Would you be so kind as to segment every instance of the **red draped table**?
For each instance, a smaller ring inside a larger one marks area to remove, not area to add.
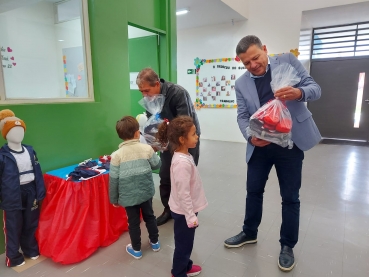
[[[69,264],[79,262],[87,258],[101,246],[107,246],[115,242],[124,231],[128,230],[127,216],[124,207],[115,208],[109,201],[109,174],[103,174],[93,178],[79,182],[68,181],[60,177],[55,176],[68,171],[73,171],[74,166],[62,169],[50,172],[44,175],[46,190],[46,196],[42,203],[39,225],[36,235],[38,240],[41,254],[52,259],[54,261],[63,264]]]

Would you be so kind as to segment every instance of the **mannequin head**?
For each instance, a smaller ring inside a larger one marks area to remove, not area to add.
[[[5,109],[0,111],[0,129],[1,133],[4,138],[4,139],[8,140],[8,147],[14,150],[17,151],[22,150],[21,143],[24,137],[24,133],[26,129],[26,126],[24,122],[20,119],[16,117],[14,113],[10,110],[9,109]]]
[[[148,119],[146,115],[146,113],[141,113],[143,114],[140,114],[136,116],[136,120],[138,121],[139,125],[139,129],[141,133],[144,133],[144,127]]]
[[[19,126],[16,126],[11,129],[6,136],[6,140],[10,143],[20,144],[23,140],[24,136],[24,131],[23,127]]]

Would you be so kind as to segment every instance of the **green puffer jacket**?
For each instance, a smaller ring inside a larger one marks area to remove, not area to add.
[[[118,204],[124,207],[134,206],[142,203],[152,198],[155,192],[154,184],[152,175],[152,171],[161,167],[161,161],[158,155],[153,150],[151,146],[139,142],[139,140],[134,139],[123,142],[119,145],[119,149],[111,154],[111,160],[109,178],[109,192],[110,202],[113,204]]]

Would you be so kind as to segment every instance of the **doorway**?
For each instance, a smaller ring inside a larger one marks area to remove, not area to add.
[[[130,81],[131,105],[131,112],[134,117],[141,113],[145,111],[137,102],[143,97],[136,84],[136,78],[138,73],[144,68],[149,67],[153,69],[160,77],[159,58],[159,39],[157,34],[135,27],[128,25],[129,45],[129,59]]]
[[[309,110],[313,113],[314,119],[323,137],[329,139],[347,140],[368,142],[369,136],[369,58],[364,58],[359,58],[334,59],[326,60],[313,60],[311,64],[311,75],[317,83],[321,86],[322,92],[321,98],[308,104]]]

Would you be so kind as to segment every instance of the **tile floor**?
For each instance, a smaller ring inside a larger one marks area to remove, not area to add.
[[[369,147],[354,146],[320,145],[305,153],[301,199],[300,239],[294,250],[297,264],[293,271],[289,273],[282,272],[278,269],[277,262],[280,247],[278,242],[281,219],[279,188],[274,168],[267,184],[265,195],[263,218],[260,226],[257,244],[245,246],[239,249],[226,249],[223,245],[224,239],[236,234],[241,230],[244,215],[246,167],[245,158],[245,144],[202,140],[199,169],[202,177],[209,205],[199,216],[200,226],[197,230],[192,259],[204,268],[200,276],[207,277],[273,277],[277,276],[310,277],[330,276],[337,277],[360,277],[369,276]],[[48,259],[20,273],[5,267],[4,263],[0,262],[0,277],[22,276],[57,277],[97,276],[154,277],[169,277],[174,244],[173,239],[173,221],[159,227],[162,248],[160,252],[154,253],[147,244],[143,244],[143,259],[135,260],[126,254],[124,246],[130,242],[128,233],[124,233],[117,242],[107,248],[101,248],[88,259],[78,264],[62,266]],[[154,201],[154,210],[158,216],[163,211],[157,189]],[[147,232],[143,226],[143,241],[146,241]],[[156,187],[159,183],[158,175],[154,175]],[[0,255],[0,261],[5,259],[4,255]]]

